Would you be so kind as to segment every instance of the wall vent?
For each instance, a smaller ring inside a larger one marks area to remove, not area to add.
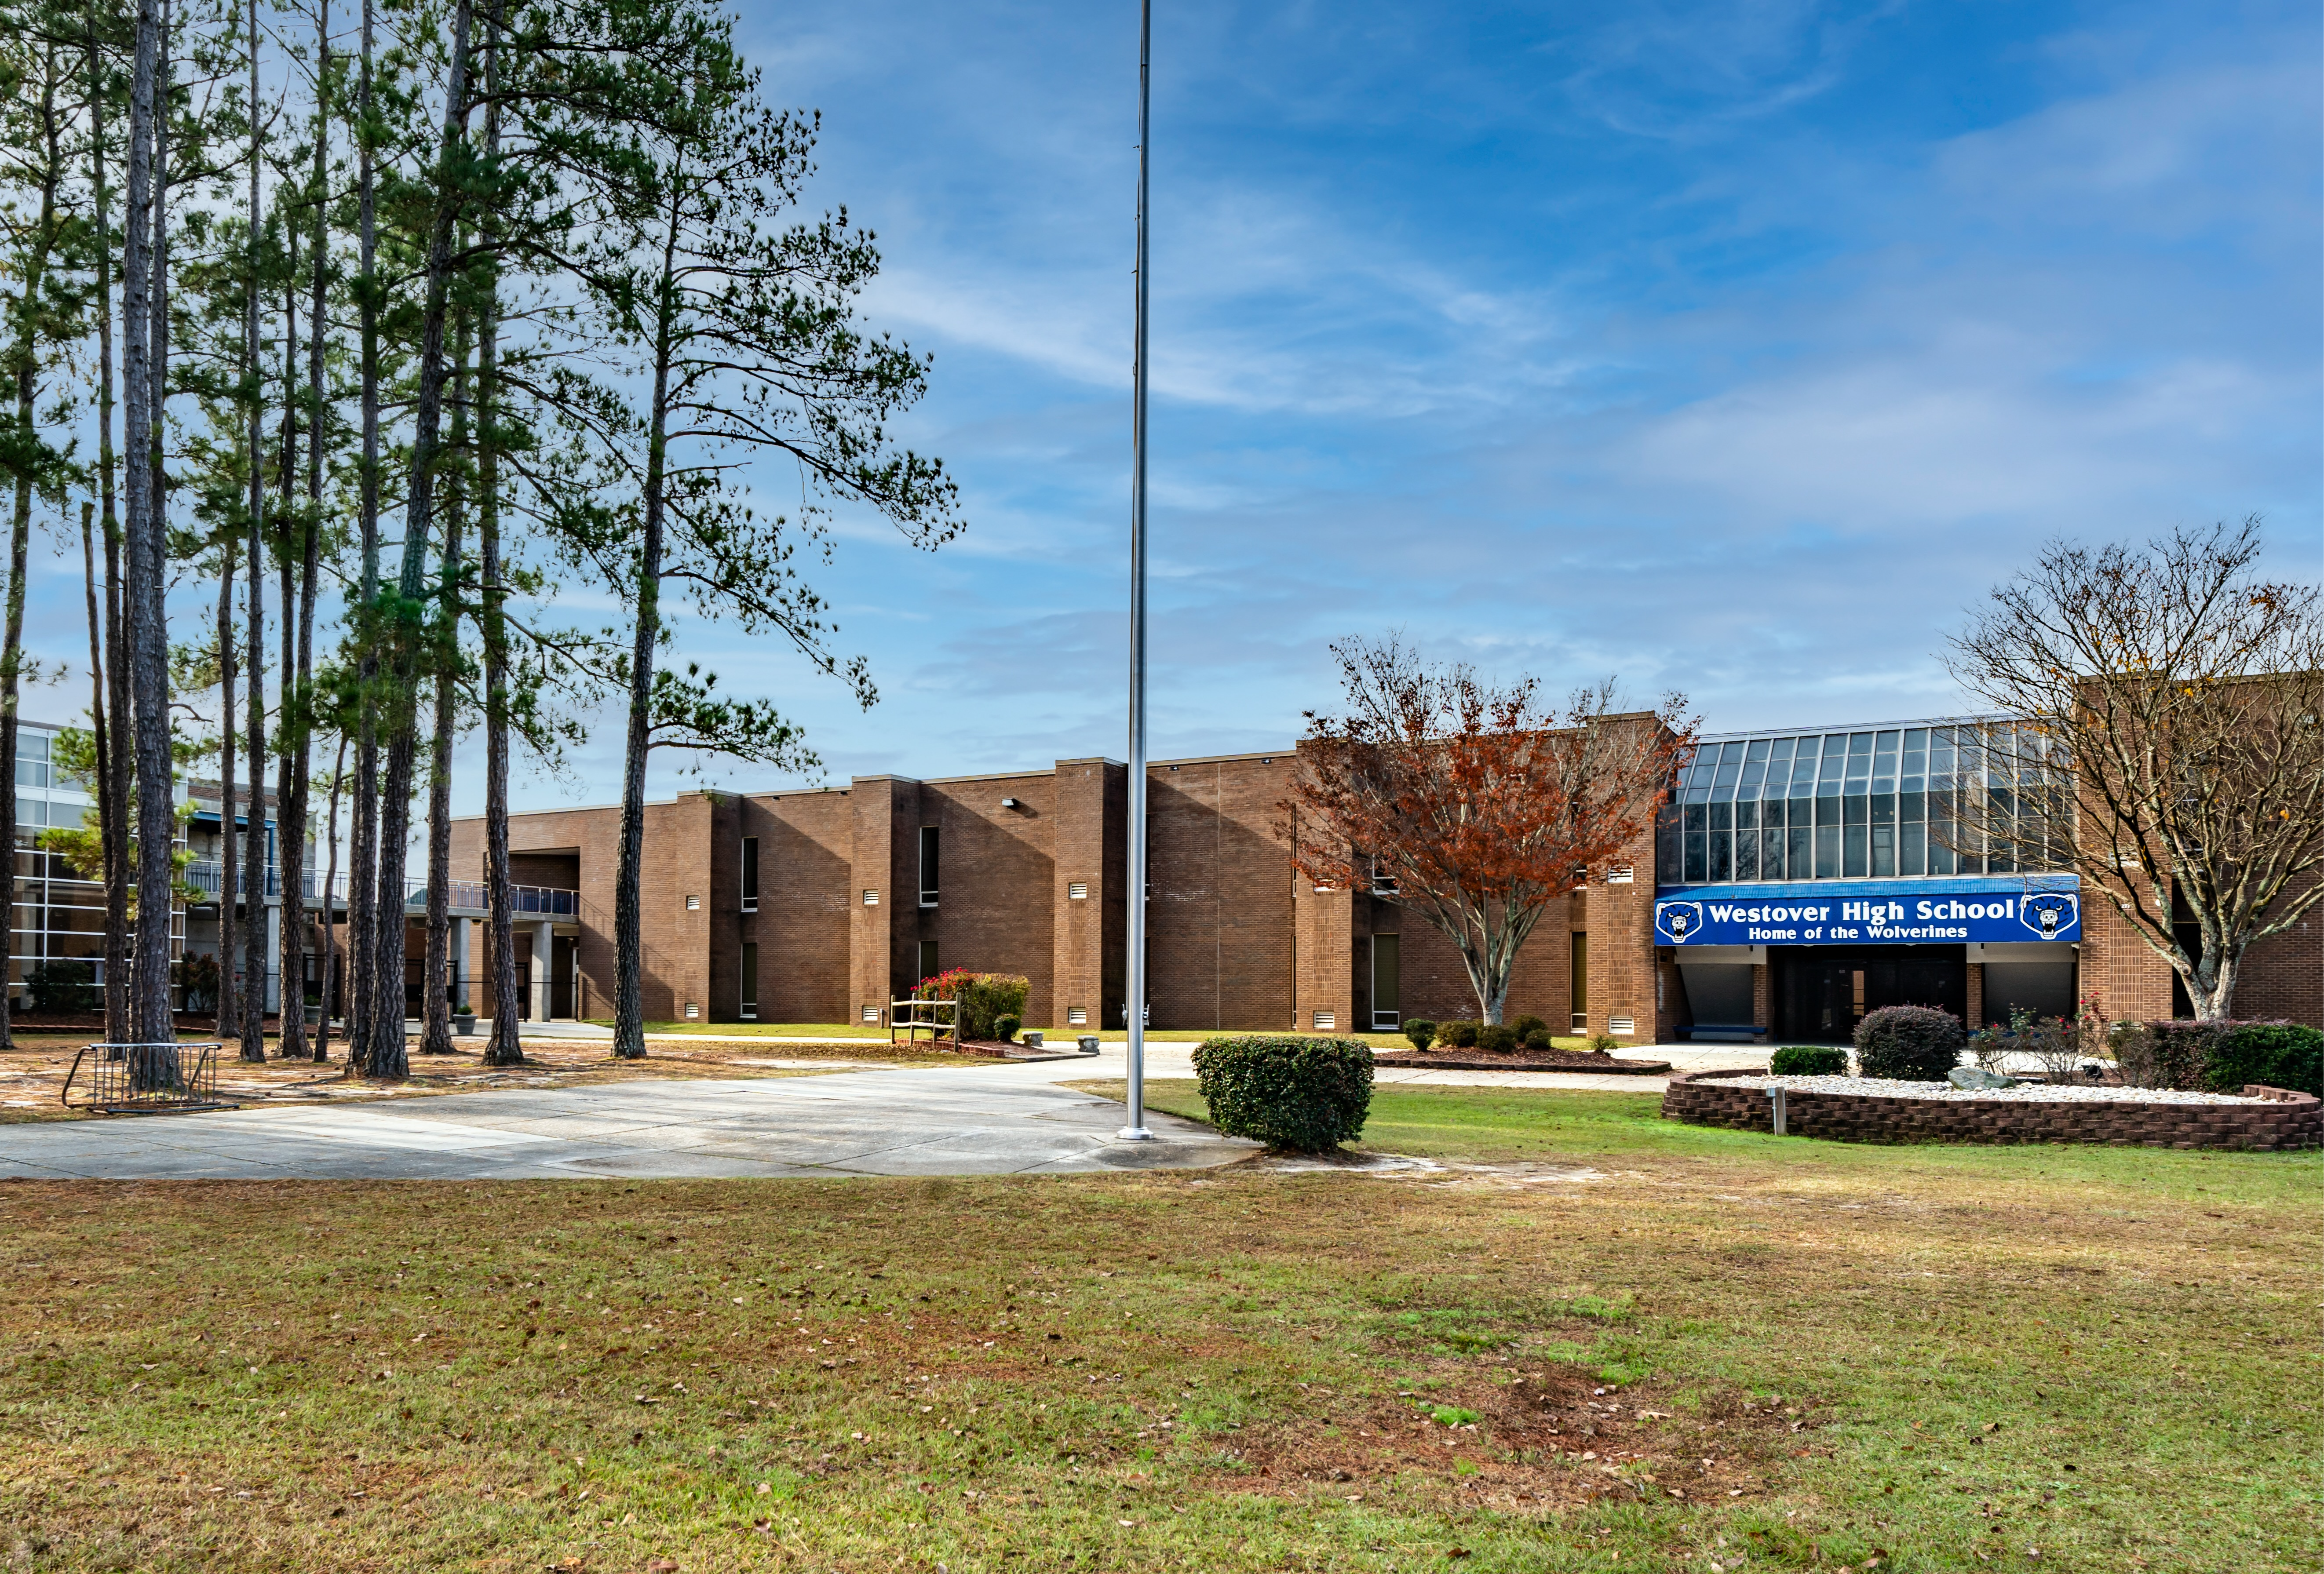
[[[684,1013],[687,1019],[696,1019],[699,1017],[700,1010],[698,1003],[687,1000],[685,1004]]]
[[[1074,1007],[1069,1008],[1067,1013],[1068,1026],[1087,1026],[1087,1011],[1085,1008]]]
[[[1609,1035],[1620,1036],[1634,1036],[1636,1032],[1635,1018],[1629,1016],[1619,1015],[1609,1017],[1608,1022]]]
[[[1613,866],[1609,870],[1605,882],[1609,885],[1634,884],[1634,866],[1624,864]]]
[[[862,893],[862,904],[867,907],[875,907],[879,905],[879,894],[876,888],[865,888]]]
[[[862,1009],[862,1019],[864,1024],[876,1025],[881,1021],[881,1009],[877,1006],[866,1005]]]
[[[685,898],[685,907],[687,911],[699,911],[701,905],[701,897],[696,894],[687,894]]]
[[[1069,899],[1077,900],[1087,899],[1088,888],[1086,882],[1069,882],[1067,893]]]
[[[1335,1013],[1332,1011],[1317,1011],[1313,1014],[1313,1026],[1317,1030],[1333,1030],[1335,1026]]]

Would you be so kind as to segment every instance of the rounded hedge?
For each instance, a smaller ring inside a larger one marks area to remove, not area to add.
[[[1513,1018],[1507,1024],[1521,1042],[1525,1042],[1536,1031],[1546,1031],[1548,1025],[1545,1020],[1536,1016],[1526,1014]]]
[[[1003,1043],[1013,1041],[1022,1026],[1021,1017],[1012,1014],[1002,1014],[993,1018],[993,1029],[995,1036]]]
[[[1950,1013],[1929,1007],[1896,1006],[1879,1008],[1867,1014],[1858,1023],[1854,1038],[1863,1077],[1890,1080],[1942,1082],[1959,1063],[1967,1038],[1960,1020]]]
[[[1523,1042],[1526,1048],[1536,1051],[1547,1051],[1554,1048],[1553,1037],[1546,1026],[1535,1028],[1525,1035]]]
[[[1785,1076],[1818,1076],[1846,1075],[1849,1068],[1849,1052],[1836,1045],[1783,1046],[1773,1053],[1770,1064],[1771,1074]]]
[[[1361,1135],[1371,1093],[1374,1058],[1369,1046],[1356,1039],[1297,1036],[1251,1036],[1213,1038],[1202,1042],[1193,1053],[1199,1091],[1207,1104],[1213,1124],[1225,1134],[1260,1140],[1271,1147],[1300,1152],[1327,1152]]]
[[[1477,1045],[1482,1025],[1480,1021],[1466,1019],[1452,1019],[1437,1024],[1437,1041],[1448,1046],[1459,1048],[1471,1048]]]
[[[2259,1084],[2324,1096],[2324,1031],[2288,1021],[2252,1021],[2227,1024],[2209,1046],[2202,1070],[2202,1085],[2208,1091],[2234,1093],[2247,1084]]]
[[[1477,1047],[1489,1053],[1500,1054],[1514,1053],[1521,1040],[1515,1029],[1509,1026],[1488,1024],[1480,1027],[1476,1039]]]
[[[1433,1020],[1418,1017],[1407,1017],[1403,1020],[1400,1030],[1405,1037],[1419,1051],[1428,1050],[1434,1043],[1439,1025]]]

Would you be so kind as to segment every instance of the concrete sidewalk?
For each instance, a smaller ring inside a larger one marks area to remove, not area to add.
[[[721,1080],[649,1080],[599,1086],[514,1088],[357,1105],[268,1107],[178,1116],[119,1117],[0,1127],[0,1177],[64,1179],[323,1178],[482,1180],[608,1177],[920,1175],[1056,1174],[1217,1166],[1248,1156],[1257,1146],[1149,1110],[1150,1143],[1120,1140],[1123,1105],[1059,1084],[1126,1077],[1126,1046],[1116,1041],[1094,1055],[973,1066],[890,1066],[802,1077]],[[1554,1072],[1441,1071],[1395,1064],[1378,1072],[1379,1084],[1659,1092],[1665,1078]],[[1676,1047],[1655,1052],[1680,1070],[1766,1063],[1764,1051]],[[1156,1081],[1193,1078],[1192,1044],[1149,1044],[1146,1074]]]
[[[654,1081],[564,1089],[520,1089],[327,1108],[279,1108],[0,1126],[0,1177],[143,1179],[239,1178],[494,1179],[1069,1174],[1223,1165],[1257,1150],[1194,1123],[1154,1116],[1154,1142],[1120,1142],[1121,1104],[1010,1073],[1051,1066],[898,1068],[784,1079]]]

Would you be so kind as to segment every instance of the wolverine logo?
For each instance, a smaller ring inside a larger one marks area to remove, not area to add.
[[[1655,927],[1662,937],[1674,944],[1688,943],[1703,925],[1703,916],[1701,904],[1693,902],[1668,902],[1656,905]]]
[[[2054,939],[2078,932],[2079,903],[2077,897],[2061,893],[2043,893],[2027,897],[2020,906],[2021,921],[2044,939]]]

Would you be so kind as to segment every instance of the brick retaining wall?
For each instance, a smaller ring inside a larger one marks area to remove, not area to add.
[[[1789,1091],[1786,1100],[1786,1129],[1794,1135],[1858,1142],[2080,1143],[2163,1147],[2276,1151],[2324,1146],[2324,1104],[2312,1095],[2254,1085],[2244,1093],[2270,1100],[2264,1104],[2236,1105],[2119,1101],[2024,1102],[1999,1100],[1961,1100]],[[1669,1082],[1660,1112],[1667,1118],[1762,1132],[1772,1126],[1770,1100],[1762,1086],[1734,1086],[1729,1078],[1764,1075],[1764,1072],[1725,1070],[1692,1073]]]

